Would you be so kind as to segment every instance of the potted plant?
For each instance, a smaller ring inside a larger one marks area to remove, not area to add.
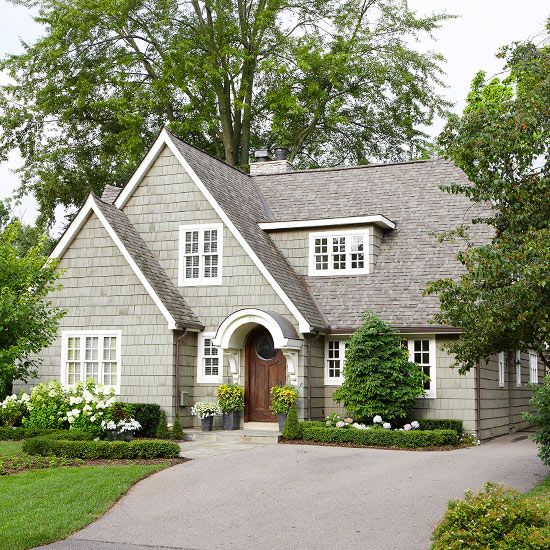
[[[103,421],[102,426],[106,433],[108,440],[112,441],[116,440],[127,441],[131,441],[135,432],[141,428],[141,424],[136,420],[132,418],[125,418],[117,422],[111,420],[107,422]]]
[[[197,416],[201,421],[201,431],[212,431],[213,423],[213,417],[221,412],[217,403],[207,402],[196,402],[191,409],[191,414]]]
[[[240,421],[241,413],[244,408],[244,389],[238,385],[228,384],[223,384],[218,387],[217,392],[218,404],[223,416],[223,430],[236,430],[240,428]]]
[[[279,430],[283,431],[287,416],[291,408],[295,403],[298,396],[298,390],[289,384],[282,386],[275,386],[271,388],[272,403],[270,409],[277,415],[279,426]]]

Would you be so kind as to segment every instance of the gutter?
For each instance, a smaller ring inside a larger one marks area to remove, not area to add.
[[[321,337],[321,332],[316,332],[314,337],[308,340],[307,345],[307,397],[306,404],[307,420],[311,420],[311,414],[312,406],[311,408],[312,375],[312,344]]]
[[[476,425],[476,435],[478,440],[482,439],[481,438],[481,383],[481,366],[480,362],[477,362],[475,368],[475,403]]]
[[[183,340],[186,336],[188,331],[186,327],[182,332],[181,335],[176,338],[175,347],[175,366],[174,370],[175,374],[175,416],[179,416],[179,410],[181,406],[180,383],[180,345]]]

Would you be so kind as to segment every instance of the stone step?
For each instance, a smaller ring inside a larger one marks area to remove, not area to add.
[[[198,429],[186,429],[185,440],[189,441],[218,442],[230,442],[253,443],[269,444],[278,442],[280,432],[271,430],[242,429],[238,430],[214,430],[210,432],[204,432]]]

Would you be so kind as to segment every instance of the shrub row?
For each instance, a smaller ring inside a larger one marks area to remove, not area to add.
[[[161,440],[135,440],[130,442],[116,441],[100,441],[57,439],[48,436],[44,436],[26,440],[23,445],[23,451],[30,454],[70,458],[93,459],[142,459],[165,458],[176,458],[180,452],[179,446],[173,442]]]
[[[350,444],[369,446],[376,446],[410,448],[419,448],[456,445],[459,440],[456,430],[418,430],[404,431],[380,429],[360,430],[353,428],[332,428],[317,426],[310,423],[302,423],[303,440],[325,443]]]
[[[67,430],[61,430],[53,428],[51,429],[34,428],[16,427],[0,427],[0,441],[5,440],[22,440],[42,436],[54,434],[65,434],[70,432]]]
[[[420,430],[453,430],[457,433],[459,438],[463,436],[464,431],[463,424],[463,420],[451,419],[422,419],[418,421],[420,425]]]

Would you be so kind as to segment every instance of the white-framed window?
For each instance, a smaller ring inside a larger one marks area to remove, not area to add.
[[[367,274],[369,270],[369,228],[357,230],[317,232],[309,234],[309,276],[323,276]]]
[[[67,386],[73,386],[78,382],[91,378],[109,388],[114,388],[117,394],[120,388],[121,366],[121,331],[62,331],[61,342],[62,347],[61,372],[61,382]]]
[[[530,382],[533,383],[538,384],[538,357],[537,353],[533,352],[529,352],[529,358],[530,378]]]
[[[436,342],[434,336],[419,336],[407,339],[407,343],[409,354],[409,360],[418,364],[429,378],[425,383],[424,388],[424,397],[429,398],[436,398]]]
[[[214,333],[203,333],[199,335],[198,344],[197,379],[198,383],[213,383],[218,384],[223,381],[223,350],[213,345]]]
[[[345,362],[345,356],[347,345],[347,340],[339,339],[331,339],[326,341],[325,346],[325,385],[341,385],[343,381],[343,373]]]
[[[180,226],[179,272],[178,281],[180,286],[217,285],[222,284],[223,235],[223,224],[210,224],[208,225],[186,225]]]
[[[498,355],[498,386],[502,389],[505,385],[505,352],[499,352]]]
[[[522,351],[518,350],[516,351],[515,362],[516,383],[516,387],[521,387],[522,384],[521,379],[521,352]]]

